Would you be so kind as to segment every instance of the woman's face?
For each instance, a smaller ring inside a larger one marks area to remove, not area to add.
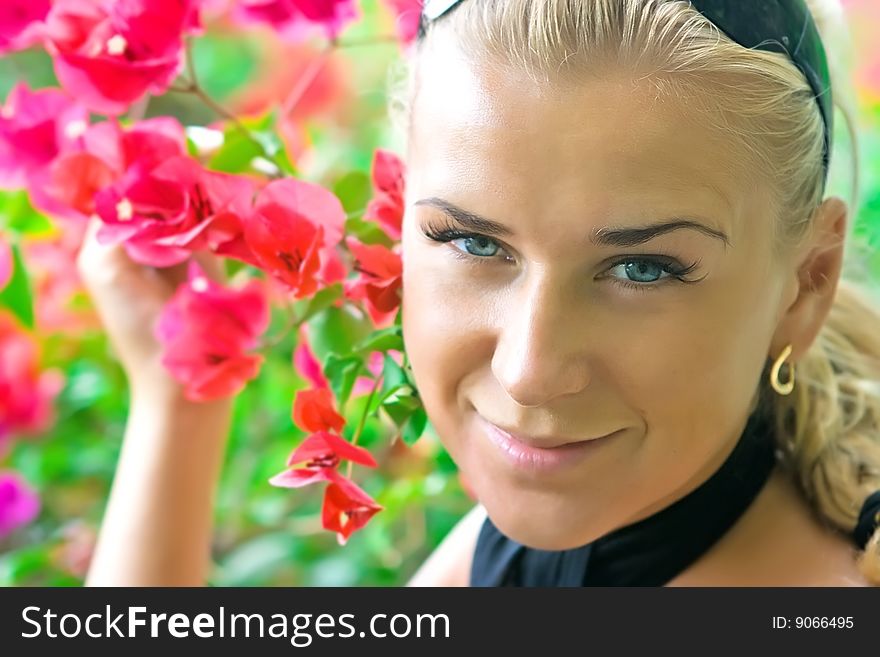
[[[771,254],[771,207],[767,191],[743,175],[744,158],[725,138],[685,113],[681,101],[657,94],[649,84],[612,74],[574,89],[535,86],[522,74],[469,65],[446,48],[442,57],[427,54],[422,61],[409,154],[403,244],[404,273],[403,330],[414,375],[432,424],[496,525],[515,540],[542,549],[567,549],[666,507],[707,479],[729,455],[743,430],[787,295],[786,276]],[[605,437],[591,445],[555,450],[506,449],[490,437],[487,421],[545,444]],[[425,234],[450,228],[473,235],[439,243]]]

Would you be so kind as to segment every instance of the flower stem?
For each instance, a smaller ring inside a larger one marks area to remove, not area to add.
[[[185,49],[186,65],[188,78],[183,86],[176,86],[169,87],[169,91],[193,95],[218,116],[233,125],[242,135],[256,146],[265,158],[273,164],[278,172],[271,177],[283,177],[283,167],[276,157],[268,152],[265,146],[256,136],[239,118],[209,95],[200,84],[194,62],[192,43],[191,38],[187,43]]]
[[[383,379],[383,374],[380,374],[375,380],[356,429],[351,441],[352,445],[356,445],[364,427],[369,411],[373,399]],[[350,478],[353,463],[350,460],[347,465],[347,472],[346,476]]]

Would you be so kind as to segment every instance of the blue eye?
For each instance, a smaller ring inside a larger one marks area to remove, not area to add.
[[[604,276],[613,279],[616,284],[627,288],[646,292],[662,286],[669,282],[694,283],[700,282],[704,277],[694,280],[686,278],[701,264],[699,260],[685,265],[673,257],[658,254],[650,255],[621,257],[606,270]],[[503,253],[503,248],[493,239],[484,235],[464,232],[449,226],[440,229],[430,226],[424,230],[426,237],[438,242],[454,244],[454,255],[459,258],[482,264],[492,264],[497,256]],[[511,263],[510,255],[502,259]],[[455,244],[462,241],[462,246]]]
[[[498,254],[499,247],[495,242],[486,236],[475,235],[450,240],[453,243],[460,241],[464,242],[465,246],[462,250],[470,255],[477,257],[493,257]]]
[[[633,260],[624,261],[612,267],[609,272],[621,269],[623,276],[614,276],[621,278],[624,276],[630,281],[638,283],[645,283],[650,284],[671,276],[668,270],[668,267],[656,261],[644,259],[631,259]]]

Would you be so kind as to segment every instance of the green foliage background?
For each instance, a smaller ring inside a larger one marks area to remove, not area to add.
[[[472,503],[461,488],[456,469],[430,428],[414,448],[388,448],[388,429],[373,418],[367,422],[360,442],[373,451],[384,466],[374,473],[358,472],[358,482],[386,508],[341,548],[332,534],[320,528],[321,487],[294,491],[271,487],[266,480],[281,470],[291,449],[305,436],[291,424],[290,407],[295,390],[304,386],[291,365],[293,340],[281,342],[259,376],[238,399],[216,506],[215,568],[210,584],[222,586],[255,585],[402,585]],[[45,366],[63,369],[68,382],[57,403],[57,422],[44,436],[18,439],[4,466],[16,469],[39,491],[44,505],[37,520],[0,543],[0,585],[80,585],[83,571],[69,565],[78,540],[87,541],[98,526],[111,484],[126,419],[128,399],[125,379],[103,334],[93,331],[73,336],[60,332],[41,334]],[[391,145],[394,139],[386,112],[388,67],[401,55],[397,43],[348,48],[335,55],[348,78],[353,98],[341,116],[311,116],[306,128],[317,158],[298,174],[335,190],[355,225],[370,196],[369,168],[374,149]],[[260,68],[277,64],[267,61],[266,32],[212,29],[196,40],[195,61],[204,88],[223,103],[249,84]],[[880,83],[877,89],[859,89],[863,183],[858,205],[852,263],[863,262],[873,281],[880,278]],[[18,79],[26,79],[33,88],[56,84],[46,53],[30,51],[0,59],[0,95],[4,96]],[[48,220],[34,212],[23,193],[0,193],[0,224],[37,237],[52,228]],[[194,98],[170,94],[150,101],[144,116],[174,114],[186,125],[204,125],[218,118]],[[24,267],[18,266],[15,279],[0,296],[0,304],[12,308],[27,325],[33,326],[32,292]],[[346,31],[347,40],[393,33],[391,18],[373,2],[364,2],[365,19]],[[335,309],[324,310],[318,351],[332,352],[334,336],[364,329]],[[241,170],[254,154],[249,143],[232,137],[211,165],[229,171]],[[832,174],[831,191],[849,197],[851,176],[847,164],[847,135],[838,121],[838,142],[843,144]],[[359,417],[367,396],[358,396],[347,406],[347,437]],[[268,335],[278,335],[287,318],[276,316]],[[860,57],[869,57],[877,46],[860,44]]]

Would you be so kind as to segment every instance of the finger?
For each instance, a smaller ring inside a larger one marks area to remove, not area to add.
[[[98,233],[103,224],[98,218],[92,217],[88,223],[80,250],[77,256],[77,268],[85,283],[96,283],[115,281],[121,276],[141,273],[144,268],[130,258],[121,244],[102,244],[98,238]]]
[[[157,272],[163,280],[175,289],[180,285],[188,280],[190,263],[194,261],[208,278],[222,283],[226,281],[224,260],[220,257],[207,251],[198,251],[192,253],[186,261],[169,267],[158,269]]]
[[[206,276],[213,280],[221,283],[227,281],[225,262],[225,258],[207,251],[194,252],[194,258],[201,267]]]

